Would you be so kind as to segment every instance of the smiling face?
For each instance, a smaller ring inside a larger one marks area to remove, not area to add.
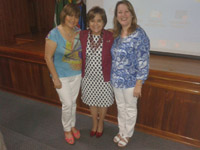
[[[78,24],[79,18],[79,17],[72,15],[74,16],[67,15],[65,19],[65,25],[69,28],[73,28]]]
[[[117,21],[121,24],[122,28],[127,28],[131,26],[133,16],[132,15],[127,6],[128,5],[123,4],[119,4],[117,8]]]
[[[96,35],[100,35],[104,27],[104,22],[100,14],[95,14],[94,18],[90,20],[89,21],[89,27],[92,33],[92,34]]]

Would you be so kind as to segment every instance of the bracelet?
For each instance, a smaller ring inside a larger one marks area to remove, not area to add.
[[[134,85],[137,86],[142,87],[142,84],[138,84]]]

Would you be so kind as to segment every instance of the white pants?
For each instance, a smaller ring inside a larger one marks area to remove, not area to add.
[[[115,97],[117,105],[118,113],[118,121],[119,133],[121,136],[128,137],[132,137],[134,131],[135,123],[136,125],[137,113],[137,98],[135,97],[133,97],[133,92],[134,88],[121,89],[119,88],[113,88],[114,90]]]
[[[60,100],[62,104],[62,122],[64,130],[64,131],[68,132],[72,130],[70,129],[73,127],[75,127],[76,117],[76,100],[79,93],[80,86],[81,82],[81,75],[76,75],[76,76],[60,78],[60,80],[62,84],[62,88],[60,89],[56,89],[57,92],[59,96]]]

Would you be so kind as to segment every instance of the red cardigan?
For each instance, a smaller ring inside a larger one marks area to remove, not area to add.
[[[111,65],[112,62],[111,53],[110,51],[114,40],[113,34],[109,31],[105,30],[103,30],[103,41],[102,58],[102,70],[105,83],[106,82],[110,81]],[[85,73],[86,57],[86,52],[87,42],[89,30],[84,30],[80,32],[80,38],[82,49],[82,77],[84,77]]]

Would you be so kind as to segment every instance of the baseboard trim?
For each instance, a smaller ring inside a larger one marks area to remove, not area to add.
[[[199,147],[200,149],[200,141],[195,139],[190,138],[183,136],[179,135],[164,131],[149,127],[144,125],[138,124],[136,124],[136,130],[152,135],[158,136],[159,137],[167,139],[181,143],[192,146],[197,147]]]

